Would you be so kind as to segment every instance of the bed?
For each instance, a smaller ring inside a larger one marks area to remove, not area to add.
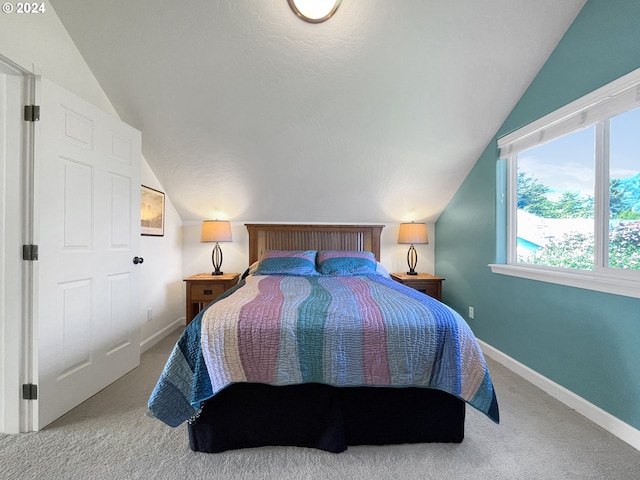
[[[392,280],[379,262],[382,225],[306,225],[248,224],[250,267],[235,288],[226,292],[195,317],[179,339],[149,400],[149,414],[173,427],[188,421],[189,443],[191,450],[212,453],[235,449],[274,445],[309,447],[337,453],[352,445],[372,445],[463,441],[466,404],[476,408],[496,423],[500,421],[497,400],[483,354],[467,324],[452,309],[432,298]]]

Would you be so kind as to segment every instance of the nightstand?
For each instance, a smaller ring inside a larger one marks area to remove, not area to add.
[[[428,295],[442,302],[442,282],[446,279],[439,277],[425,273],[419,273],[416,275],[409,275],[405,273],[391,273],[391,278],[405,285]]]
[[[240,274],[236,273],[227,273],[220,275],[213,275],[206,273],[200,273],[184,279],[186,283],[186,324],[188,325],[199,312],[212,301],[238,283]]]

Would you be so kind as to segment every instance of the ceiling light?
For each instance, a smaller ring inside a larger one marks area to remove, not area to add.
[[[308,22],[315,23],[320,23],[330,18],[335,13],[341,2],[341,0],[288,0],[288,2],[293,11],[302,19]]]

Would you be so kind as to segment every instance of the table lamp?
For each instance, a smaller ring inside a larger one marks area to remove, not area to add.
[[[417,253],[414,244],[428,244],[428,235],[426,223],[418,223],[412,222],[410,223],[401,223],[399,228],[398,241],[399,244],[410,244],[410,245],[407,255],[407,260],[409,268],[408,275],[417,275],[415,268],[417,264]]]
[[[223,273],[220,269],[223,258],[222,251],[218,242],[228,242],[232,241],[231,226],[229,221],[211,220],[206,220],[202,222],[201,239],[201,243],[216,242],[212,252],[212,262],[214,269],[211,275],[222,275]]]

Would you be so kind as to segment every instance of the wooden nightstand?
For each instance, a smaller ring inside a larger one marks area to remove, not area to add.
[[[391,273],[391,278],[405,285],[428,295],[442,302],[442,282],[446,279],[439,277],[425,273],[419,273],[416,275],[408,275],[405,273]]]
[[[206,273],[200,273],[184,279],[186,283],[186,324],[188,325],[199,312],[207,305],[216,298],[237,284],[239,279],[240,274],[236,273],[227,273],[220,275],[213,275]]]

